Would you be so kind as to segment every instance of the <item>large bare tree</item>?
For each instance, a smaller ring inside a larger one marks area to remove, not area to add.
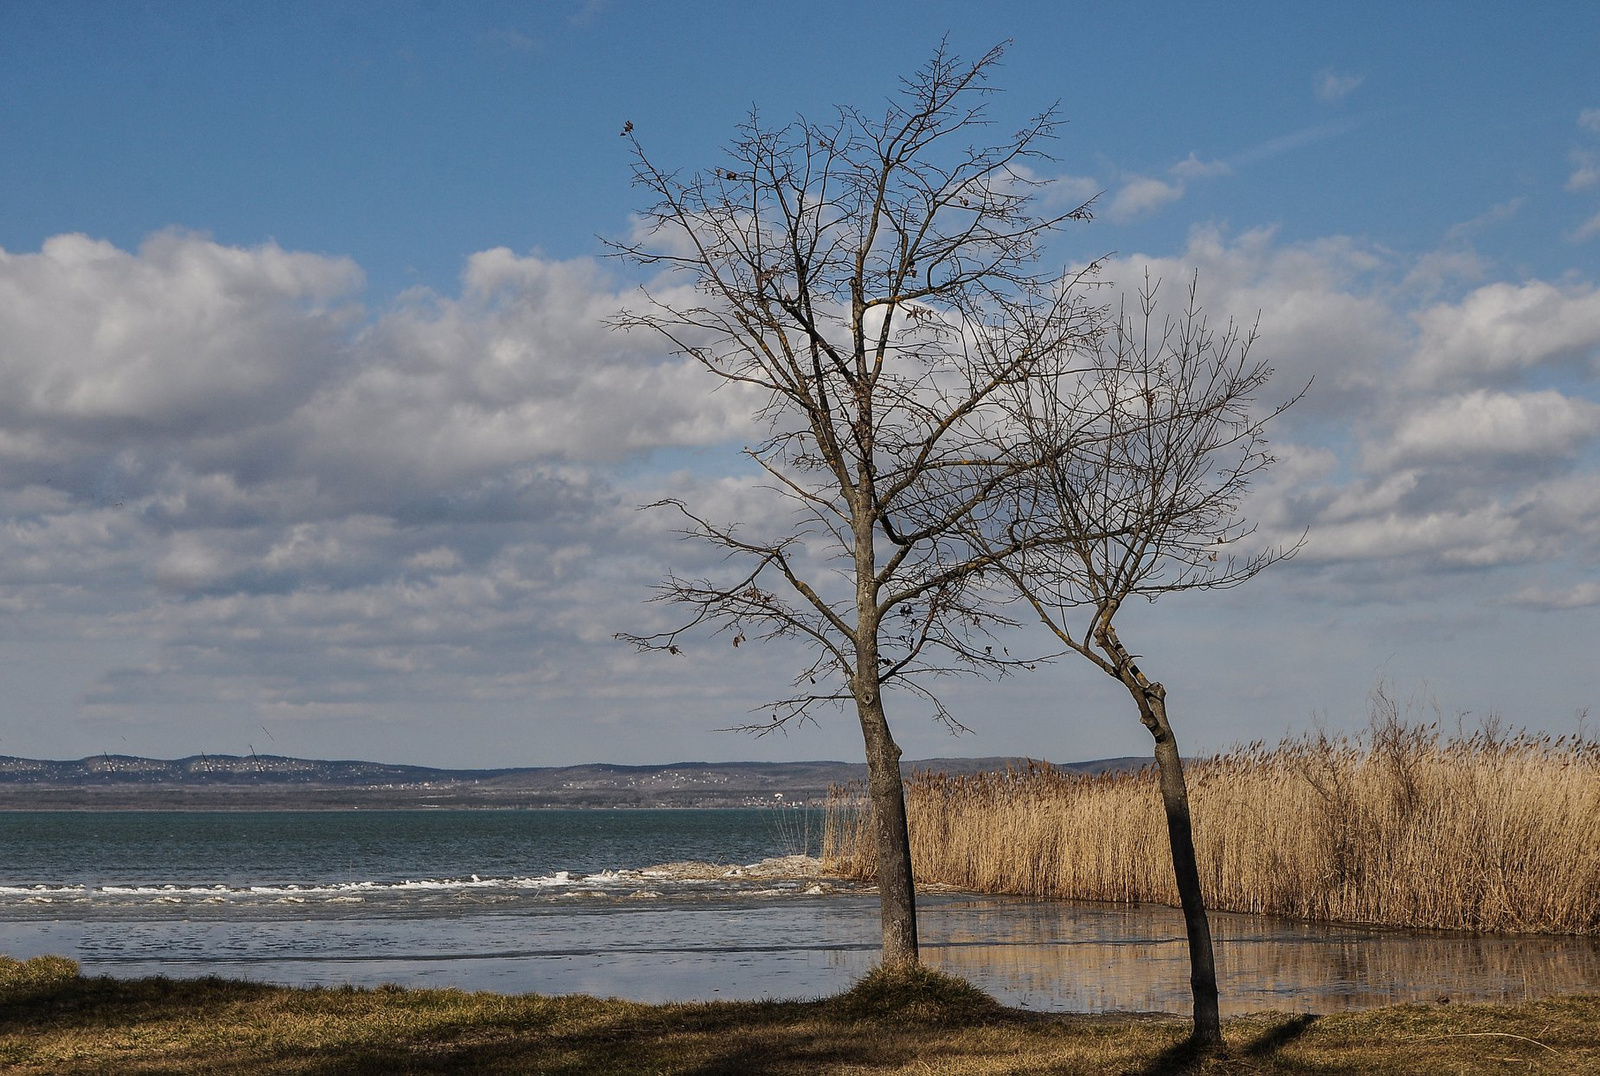
[[[820,705],[853,708],[863,734],[874,818],[885,966],[917,961],[915,904],[898,747],[888,719],[885,694],[896,689],[951,726],[956,720],[938,703],[933,681],[952,672],[1003,668],[980,644],[998,613],[981,572],[1016,550],[1015,541],[995,529],[995,492],[1038,463],[1035,443],[1006,415],[1006,397],[1053,356],[1069,351],[1097,319],[1072,280],[1035,273],[1039,241],[1067,220],[1088,218],[1087,204],[1041,215],[1031,171],[1056,123],[1048,110],[1006,137],[990,137],[986,79],[1002,53],[999,47],[971,64],[940,50],[876,113],[844,106],[825,124],[802,119],[770,127],[756,114],[740,127],[723,164],[682,177],[661,167],[635,143],[635,182],[652,196],[643,237],[616,246],[620,254],[660,273],[664,284],[618,324],[658,332],[718,379],[757,390],[766,439],[746,450],[787,506],[788,515],[741,525],[675,500],[661,504],[682,514],[685,533],[727,553],[731,569],[725,578],[667,578],[657,597],[684,606],[683,617],[659,633],[622,636],[642,647],[677,652],[696,633],[727,631],[735,644],[751,639],[799,641],[802,655],[793,683],[747,728],[759,731],[810,718]],[[673,280],[693,282],[693,300],[670,300]]]
[[[1155,285],[1146,279],[1131,314],[1125,307],[1088,353],[1056,358],[1053,372],[1039,371],[1011,391],[1015,420],[1029,431],[1042,465],[1019,476],[1009,492],[1010,535],[1022,548],[1003,562],[1002,571],[1056,639],[1125,686],[1152,738],[1175,875],[1188,935],[1196,1044],[1211,1047],[1221,1042],[1214,954],[1196,855],[1182,758],[1168,715],[1167,690],[1141,667],[1118,634],[1118,616],[1133,598],[1149,601],[1184,591],[1225,589],[1241,585],[1299,546],[1269,548],[1238,554],[1255,530],[1241,510],[1252,479],[1273,462],[1264,437],[1265,424],[1295,400],[1262,409],[1257,398],[1273,371],[1251,354],[1256,335],[1231,322],[1219,330],[1208,323],[1191,284],[1184,309],[1174,317],[1158,315]]]

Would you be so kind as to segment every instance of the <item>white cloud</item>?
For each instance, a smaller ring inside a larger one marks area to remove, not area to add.
[[[1260,163],[1306,147],[1350,132],[1360,125],[1360,121],[1353,116],[1326,123],[1314,125],[1266,140],[1233,156],[1228,163],[1236,169]]]
[[[1597,213],[1581,224],[1565,236],[1570,242],[1583,242],[1600,236],[1600,212]]]
[[[1219,160],[1201,161],[1192,151],[1185,159],[1172,166],[1170,170],[1173,174],[1183,179],[1194,179],[1218,177],[1232,174],[1233,169],[1227,162]]]
[[[1487,210],[1469,219],[1452,225],[1446,232],[1447,240],[1464,240],[1494,225],[1513,218],[1519,213],[1525,202],[1523,197],[1519,196],[1492,206]]]
[[[1331,68],[1321,71],[1316,78],[1314,90],[1317,99],[1324,102],[1333,102],[1343,99],[1361,85],[1365,76],[1338,73]]]
[[[1528,457],[1551,458],[1572,456],[1587,439],[1600,435],[1600,405],[1551,391],[1508,393],[1481,389],[1425,403],[1402,419],[1391,441],[1379,448],[1379,457],[1388,462],[1475,461]]]
[[[1600,605],[1600,582],[1586,581],[1563,587],[1551,588],[1532,586],[1519,591],[1511,600],[1512,604],[1522,605],[1541,609],[1566,610],[1590,607]]]
[[[1257,352],[1278,371],[1263,402],[1274,402],[1315,378],[1308,395],[1269,431],[1278,462],[1252,492],[1248,507],[1262,545],[1291,544],[1309,527],[1309,540],[1301,555],[1283,569],[1288,578],[1316,580],[1319,600],[1388,600],[1402,583],[1411,594],[1444,594],[1458,586],[1463,571],[1508,573],[1502,595],[1522,585],[1515,573],[1600,553],[1600,476],[1592,467],[1600,410],[1590,386],[1598,370],[1585,361],[1600,344],[1600,288],[1532,281],[1471,286],[1493,266],[1453,247],[1408,258],[1346,236],[1286,245],[1269,229],[1231,235],[1209,226],[1192,231],[1185,251],[1162,259],[1133,255],[1111,260],[1104,274],[1124,288],[1149,268],[1171,313],[1194,268],[1199,270],[1200,301],[1211,318],[1261,316]],[[1441,291],[1459,296],[1447,302],[1431,301]]]
[[[1162,283],[1162,294],[1169,308],[1197,270],[1202,304],[1213,317],[1234,317],[1247,324],[1260,317],[1261,354],[1270,356],[1279,388],[1286,396],[1315,378],[1313,392],[1287,416],[1290,428],[1304,420],[1365,406],[1404,345],[1409,328],[1391,305],[1393,285],[1387,274],[1392,265],[1362,242],[1340,237],[1288,246],[1278,244],[1273,229],[1256,229],[1231,236],[1214,226],[1194,228],[1182,253],[1157,259],[1137,253],[1110,261],[1104,277],[1125,287],[1141,279],[1146,269]]]
[[[1172,184],[1151,177],[1131,176],[1125,179],[1110,203],[1106,214],[1114,221],[1126,222],[1153,212],[1181,198],[1185,188],[1180,184]]]
[[[610,669],[620,655],[609,635],[646,619],[639,606],[677,542],[661,522],[646,523],[612,484],[615,467],[654,448],[710,446],[748,432],[751,404],[643,334],[610,333],[601,322],[626,300],[591,261],[556,262],[492,249],[468,259],[459,296],[413,292],[359,331],[348,299],[362,282],[354,263],[265,247],[242,249],[178,233],[156,235],[133,253],[80,236],[55,237],[36,254],[0,253],[0,339],[8,342],[0,385],[0,601],[9,609],[48,609],[53,631],[137,640],[157,657],[107,674],[86,691],[84,713],[108,720],[165,713],[174,704],[215,712],[376,715],[426,699],[527,698],[529,675],[570,680],[599,647]],[[4,631],[45,631],[39,614]],[[658,667],[638,675],[669,680]]]
[[[1600,135],[1600,108],[1583,110],[1579,115],[1578,121],[1579,127]]]
[[[293,424],[306,465],[341,482],[448,485],[533,461],[616,461],[652,448],[709,444],[738,438],[750,431],[751,394],[734,387],[713,393],[711,377],[689,360],[662,358],[663,341],[646,334],[612,332],[605,325],[625,303],[590,262],[551,262],[498,248],[469,258],[460,299],[420,295],[380,319],[354,346],[357,365],[350,376],[327,384],[302,410]]]
[[[48,240],[37,255],[0,252],[0,323],[8,346],[0,374],[0,412],[25,429],[49,422],[60,432],[97,440],[163,433],[178,436],[231,432],[285,415],[338,363],[338,349],[356,311],[342,304],[362,284],[362,274],[350,260],[287,252],[272,244],[250,249],[222,247],[199,236],[168,232],[150,237],[135,255],[81,235],[61,235]]]
[[[1520,284],[1496,283],[1477,288],[1458,303],[1439,303],[1412,315],[1422,333],[1409,368],[1412,379],[1439,385],[1466,377],[1508,374],[1537,366],[1591,357],[1600,344],[1600,286],[1559,287],[1536,279]]]
[[[1576,192],[1590,188],[1600,182],[1600,155],[1591,151],[1575,150],[1570,156],[1574,169],[1565,186],[1567,191]]]
[[[0,338],[8,342],[0,372],[0,483],[14,487],[48,481],[91,500],[140,501],[171,525],[204,509],[248,516],[388,510],[429,497],[491,497],[492,487],[529,489],[528,471],[563,463],[615,462],[656,447],[702,445],[740,437],[748,429],[752,403],[737,389],[716,392],[696,365],[666,356],[661,339],[610,332],[602,323],[626,301],[591,261],[556,262],[492,249],[469,258],[459,298],[413,292],[357,335],[348,297],[362,282],[354,263],[265,246],[240,250],[189,234],[161,233],[133,253],[78,235],[54,237],[36,254],[0,253]]]
[[[1074,209],[1093,199],[1103,191],[1103,185],[1092,176],[1064,175],[1047,179],[1037,179],[1038,185],[1037,192],[1043,209],[1057,211]]]
[[[407,561],[407,566],[415,571],[442,572],[458,568],[461,564],[460,557],[449,546],[442,545],[413,554]]]
[[[132,253],[79,237],[59,237],[38,254],[0,255],[0,340],[21,341],[0,377],[0,607],[11,610],[0,631],[133,641],[141,650],[85,687],[83,713],[101,721],[150,720],[177,710],[373,726],[469,701],[523,723],[532,697],[558,710],[569,700],[592,722],[619,720],[645,705],[670,729],[681,699],[696,698],[697,729],[732,724],[791,672],[779,648],[741,648],[732,678],[726,642],[698,640],[682,658],[639,658],[609,640],[612,632],[664,624],[662,608],[640,604],[667,569],[698,576],[722,570],[714,551],[677,541],[669,514],[634,512],[632,505],[677,494],[718,517],[781,527],[786,518],[723,445],[749,438],[752,400],[722,389],[649,338],[608,332],[600,322],[629,297],[597,264],[486,251],[469,258],[457,294],[410,293],[357,327],[351,302],[361,275],[348,261],[164,234]],[[1198,267],[1202,302],[1214,321],[1260,319],[1259,354],[1279,371],[1265,405],[1316,379],[1310,395],[1270,431],[1278,461],[1249,501],[1263,541],[1292,541],[1310,525],[1309,545],[1284,571],[1340,601],[1385,600],[1397,586],[1452,588],[1471,570],[1494,568],[1491,597],[1543,608],[1582,604],[1582,589],[1534,593],[1528,576],[1600,556],[1600,477],[1592,462],[1597,413],[1588,358],[1600,344],[1600,288],[1536,281],[1479,283],[1493,266],[1454,247],[1407,257],[1348,236],[1287,244],[1270,228],[1237,233],[1200,226],[1179,254],[1114,258],[1104,275],[1125,288],[1150,267],[1170,311]],[[1145,212],[1181,194],[1183,186],[1135,177],[1117,196]],[[653,448],[693,450],[694,468],[634,463]]]
[[[1467,510],[1418,512],[1392,512],[1350,520],[1315,523],[1300,559],[1305,563],[1352,561],[1386,562],[1391,569],[1406,570],[1403,561],[1417,560],[1440,569],[1498,566],[1529,561],[1552,547],[1520,526],[1516,516],[1501,505],[1491,504]]]

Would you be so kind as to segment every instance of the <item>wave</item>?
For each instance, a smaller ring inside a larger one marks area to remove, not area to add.
[[[509,898],[539,896],[601,896],[645,898],[713,892],[753,895],[822,895],[836,891],[842,883],[820,877],[820,864],[802,857],[788,857],[742,866],[689,863],[664,864],[648,868],[585,872],[562,870],[542,875],[487,877],[477,875],[391,880],[334,880],[262,882],[243,884],[176,882],[119,882],[107,883],[0,885],[0,908],[47,904],[159,904],[354,903],[403,900],[409,897],[471,896]]]

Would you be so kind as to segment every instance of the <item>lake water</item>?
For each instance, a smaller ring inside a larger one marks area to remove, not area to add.
[[[818,813],[776,809],[693,811],[15,812],[0,814],[0,951],[20,958],[53,952],[79,959],[85,974],[198,976],[212,974],[294,984],[449,986],[505,992],[588,993],[648,1000],[817,996],[842,990],[875,962],[877,895],[849,885],[742,872],[651,869],[676,860],[738,865],[816,849]],[[1302,924],[1249,916],[1214,916],[1224,1011],[1330,1011],[1407,1001],[1513,1000],[1550,993],[1600,989],[1600,940],[1404,932]],[[927,961],[972,980],[1008,1004],[1055,1011],[1184,1011],[1189,1001],[1181,915],[1167,908],[1054,902],[942,892],[919,896],[920,923]]]

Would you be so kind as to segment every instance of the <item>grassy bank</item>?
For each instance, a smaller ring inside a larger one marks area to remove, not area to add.
[[[1357,740],[1309,736],[1268,748],[1258,745],[1188,765],[1187,771],[1206,900],[1216,909],[1358,923],[1464,930],[1600,934],[1600,744],[1590,740],[1489,732],[1444,737],[1435,726],[1407,725],[1380,694],[1373,727]],[[972,776],[916,775],[907,788],[914,868],[917,878],[981,891],[1100,901],[1178,903],[1153,772],[1078,776],[1039,767],[1017,772]],[[843,873],[870,878],[873,860],[869,821],[847,806],[830,814],[823,854]]]
[[[926,972],[899,979],[878,974],[842,996],[817,1001],[648,1005],[583,997],[506,996],[445,991],[292,989],[212,979],[191,981],[83,979],[70,961],[49,958],[21,963],[0,957],[0,1066],[13,1073],[172,1073],[357,1074],[445,1072],[573,1074],[942,1073],[1296,1073],[1600,1073],[1600,996],[1568,997],[1509,1007],[1465,1006],[1403,1007],[1328,1017],[1266,1015],[1225,1021],[1226,1054],[1195,1064],[1183,1049],[1186,1021],[1162,1018],[1050,1016],[1005,1009],[961,981]]]

